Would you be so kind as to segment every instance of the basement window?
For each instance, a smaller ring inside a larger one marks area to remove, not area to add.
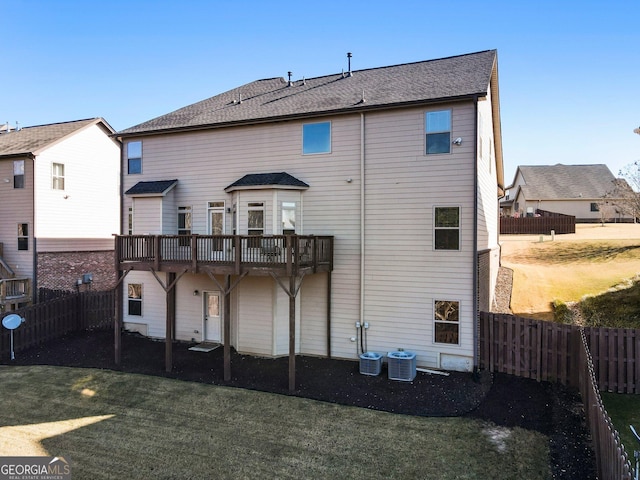
[[[128,315],[133,316],[142,316],[142,284],[128,284]]]
[[[435,343],[453,344],[455,345],[459,344],[459,301],[454,301],[436,300],[434,306],[434,333]]]

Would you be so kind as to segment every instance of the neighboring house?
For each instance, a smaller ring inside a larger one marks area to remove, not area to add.
[[[255,81],[117,133],[123,144],[123,234],[116,241],[123,288],[122,317],[125,327],[167,341],[167,369],[171,368],[171,339],[224,343],[226,359],[231,346],[242,353],[271,357],[290,355],[290,369],[296,354],[357,359],[361,349],[383,353],[403,349],[417,354],[417,366],[469,371],[476,365],[478,338],[478,311],[491,309],[499,261],[498,236],[498,202],[503,175],[496,50],[447,58],[329,75],[294,81],[276,78]]]
[[[607,166],[603,164],[583,165],[558,165],[528,166],[519,166],[511,186],[507,187],[508,194],[500,203],[502,214],[508,216],[534,216],[537,209],[576,217],[576,222],[625,221],[632,221],[632,217],[624,216],[623,209],[616,205],[623,201],[618,192],[623,187],[629,188],[624,180],[616,179]]]
[[[97,118],[0,131],[0,308],[10,310],[34,300],[38,288],[73,291],[92,280],[94,289],[113,288],[116,277],[114,266],[114,234],[119,232],[119,167],[120,145],[111,135],[115,132],[102,118]]]

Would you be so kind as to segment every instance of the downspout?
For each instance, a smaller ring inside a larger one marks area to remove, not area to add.
[[[474,199],[473,215],[474,217],[473,242],[473,329],[473,362],[474,372],[479,368],[479,323],[478,284],[478,192],[479,188],[478,183],[478,95],[474,96],[474,110],[475,114],[474,129]]]
[[[360,312],[359,316],[360,320],[360,325],[363,325],[365,309],[364,303],[365,291],[365,127],[365,117],[363,111],[360,114],[360,175]]]
[[[36,193],[37,191],[35,182],[36,178],[35,172],[36,166],[35,162],[36,156],[34,155],[30,155],[32,160],[32,174],[31,182],[33,190],[33,203],[32,224],[33,238],[32,247],[33,251],[32,268],[32,280],[31,285],[32,289],[31,294],[31,303],[33,304],[37,303],[38,283],[37,241],[36,218]]]

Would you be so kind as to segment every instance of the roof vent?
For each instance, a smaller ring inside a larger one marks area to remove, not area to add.
[[[348,74],[346,74],[350,77],[354,75],[353,74],[351,70],[351,63],[352,53],[350,52],[347,53],[348,63]]]
[[[290,71],[288,71],[288,86],[291,87],[292,85],[291,76],[292,78],[292,72]]]

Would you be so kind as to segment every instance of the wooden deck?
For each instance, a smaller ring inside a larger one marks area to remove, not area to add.
[[[24,277],[17,278],[10,278],[0,279],[0,305],[8,305],[28,303],[32,302],[31,283],[31,279]]]
[[[205,273],[232,275],[250,274],[255,275],[269,275],[273,274],[290,276],[321,272],[329,272],[333,270],[333,236],[297,235],[251,236],[227,235],[131,235],[129,236],[116,236],[116,269],[120,271],[133,270],[151,270],[159,272],[168,272]]]

